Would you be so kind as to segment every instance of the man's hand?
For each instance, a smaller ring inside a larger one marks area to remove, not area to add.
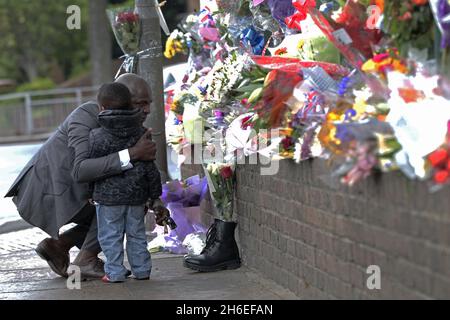
[[[131,161],[137,161],[135,160],[145,161],[156,160],[156,143],[151,140],[152,129],[148,129],[139,140],[132,148],[129,148],[129,152]]]

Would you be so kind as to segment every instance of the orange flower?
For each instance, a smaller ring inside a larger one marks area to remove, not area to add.
[[[400,96],[405,102],[406,103],[416,102],[425,98],[423,91],[417,90],[413,88],[399,88],[398,91]]]
[[[382,13],[384,10],[384,0],[375,0],[375,3],[380,9]]]
[[[286,127],[288,128],[280,128],[279,134],[282,136],[291,136],[293,132],[293,130],[294,129]]]
[[[283,47],[284,48],[280,48],[275,51],[275,55],[282,55],[287,54],[287,48]]]

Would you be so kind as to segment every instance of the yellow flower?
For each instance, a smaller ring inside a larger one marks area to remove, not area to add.
[[[280,151],[280,155],[279,153],[280,157],[282,157],[288,159],[292,159],[294,156],[294,152],[292,151],[282,151],[281,153]]]
[[[377,64],[371,59],[364,63],[361,68],[363,72],[371,72],[376,70],[377,68]]]
[[[174,100],[170,107],[171,111],[174,111],[174,113],[177,109],[178,104],[178,100]]]
[[[302,38],[301,41],[300,39],[297,45],[297,48],[298,50],[302,50],[304,46],[305,42]]]
[[[183,51],[183,47],[180,41],[178,40],[174,40],[173,43],[174,50],[177,52],[181,52]]]
[[[291,128],[280,128],[280,132],[279,130],[280,135],[285,136],[290,136],[292,135],[293,129]]]
[[[169,37],[167,41],[166,42],[166,46],[164,54],[165,57],[169,59],[173,58],[176,53],[174,49],[173,48],[173,38]]]
[[[364,113],[366,112],[367,105],[365,100],[361,98],[356,98],[354,103],[353,108],[356,112],[356,116],[354,117],[358,118]]]

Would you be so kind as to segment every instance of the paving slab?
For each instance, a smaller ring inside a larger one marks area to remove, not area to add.
[[[152,272],[150,280],[142,281],[131,279],[119,284],[106,284],[98,280],[90,280],[81,282],[81,289],[68,289],[67,280],[58,276],[50,270],[46,262],[38,257],[33,250],[36,244],[47,236],[36,228],[0,235],[0,244],[4,253],[0,255],[0,299],[8,300],[14,299],[75,300],[112,300],[116,299],[135,300],[265,300],[298,299],[292,292],[265,278],[259,273],[244,266],[238,269],[207,273],[201,273],[183,267],[183,256],[166,253],[160,253],[152,254]],[[78,251],[71,249],[71,260],[75,257]]]

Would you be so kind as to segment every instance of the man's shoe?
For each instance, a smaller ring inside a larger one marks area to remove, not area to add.
[[[51,269],[57,274],[62,277],[68,277],[67,270],[69,266],[70,262],[70,257],[68,252],[61,248],[58,244],[57,240],[50,238],[46,238],[39,243],[35,250],[39,257],[46,260]]]
[[[236,269],[241,266],[241,262],[239,254],[239,250],[234,237],[235,230],[236,226],[236,222],[226,222],[216,219],[214,223],[208,231],[207,236],[206,245],[200,255],[189,255],[184,257],[184,266],[197,271],[206,272],[210,272],[228,269]]]
[[[80,269],[82,281],[83,280],[95,278],[103,278],[104,275],[105,277],[104,266],[104,262],[100,258],[96,258],[89,263],[85,265],[77,265]]]

